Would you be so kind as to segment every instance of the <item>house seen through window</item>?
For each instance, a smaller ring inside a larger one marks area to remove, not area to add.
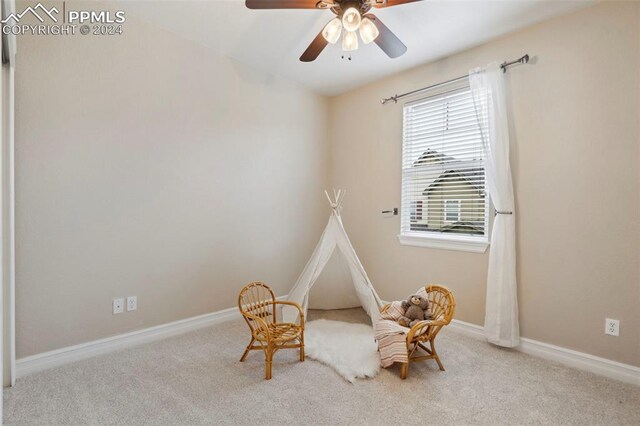
[[[403,237],[486,241],[488,218],[488,201],[485,189],[484,153],[480,130],[470,90],[466,87],[407,104],[404,108],[402,188],[401,241]]]

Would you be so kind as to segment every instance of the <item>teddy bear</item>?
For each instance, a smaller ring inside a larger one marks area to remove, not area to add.
[[[401,307],[406,310],[404,314],[398,321],[399,324],[406,327],[412,327],[417,323],[424,320],[431,319],[432,316],[429,310],[429,302],[424,298],[416,294],[409,297],[406,301],[402,301]]]

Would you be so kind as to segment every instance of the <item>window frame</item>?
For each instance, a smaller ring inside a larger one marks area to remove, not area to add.
[[[489,245],[492,226],[492,222],[490,213],[493,209],[489,195],[485,188],[485,232],[483,236],[478,236],[461,234],[403,230],[406,218],[401,210],[400,223],[400,232],[397,236],[400,244],[403,245],[450,250],[479,253],[484,253]],[[434,98],[446,96],[453,92],[470,89],[467,80],[455,87],[439,91],[428,96],[405,103],[402,107],[403,115],[403,133],[405,128],[404,123],[405,118],[404,112],[407,105],[418,103]],[[423,217],[428,217],[428,207],[428,203],[423,203],[422,208],[422,213]],[[458,202],[458,220],[461,216],[462,202],[458,199],[455,200]],[[445,213],[446,209],[443,205],[443,222],[449,223],[453,223],[456,221],[445,221],[446,215]],[[404,190],[401,185],[401,204],[404,204]],[[404,167],[402,170],[402,181],[404,184],[405,174]],[[405,148],[403,135],[402,150]]]

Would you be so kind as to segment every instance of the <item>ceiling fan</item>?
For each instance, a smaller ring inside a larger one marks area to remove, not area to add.
[[[347,52],[358,49],[358,32],[363,43],[368,44],[373,41],[391,58],[397,58],[406,52],[407,48],[374,14],[368,13],[372,7],[382,8],[400,5],[421,0],[246,0],[245,4],[250,9],[329,9],[337,16],[327,23],[301,56],[299,61],[308,62],[314,61],[329,43],[334,44],[342,37],[342,50]]]

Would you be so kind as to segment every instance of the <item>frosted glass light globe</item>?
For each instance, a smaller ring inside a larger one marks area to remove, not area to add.
[[[368,44],[373,41],[377,38],[379,34],[379,30],[371,20],[366,17],[365,16],[362,20],[359,30],[360,36],[364,44]]]
[[[346,10],[343,15],[342,19],[342,23],[346,31],[356,31],[360,25],[361,21],[361,16],[359,12],[356,8],[351,7]]]
[[[344,51],[353,51],[358,49],[358,40],[357,35],[355,31],[346,31],[343,38],[342,49]]]
[[[326,41],[332,44],[335,44],[339,38],[342,32],[342,23],[339,18],[334,18],[323,28],[322,34]]]

